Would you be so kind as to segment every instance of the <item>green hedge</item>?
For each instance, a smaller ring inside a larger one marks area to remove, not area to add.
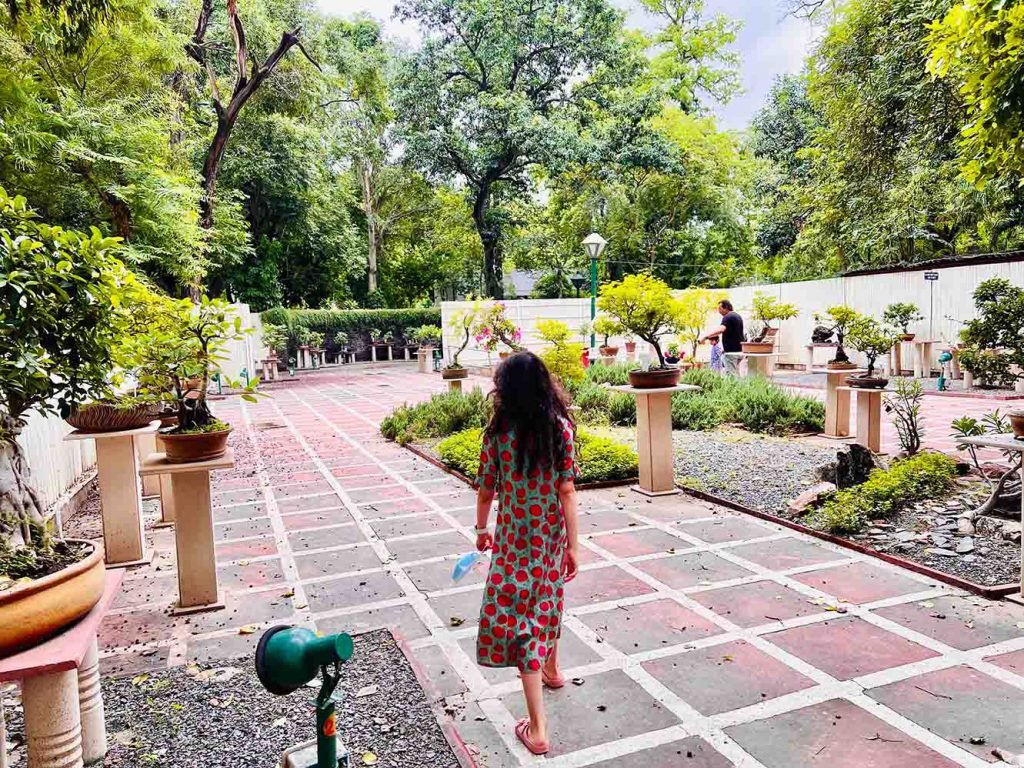
[[[278,307],[261,313],[262,323],[292,327],[302,327],[325,334],[325,347],[330,355],[334,355],[342,345],[358,352],[369,349],[371,340],[369,336],[370,328],[394,334],[394,344],[412,344],[413,340],[405,338],[406,329],[428,325],[441,326],[441,311],[437,308],[427,308],[332,310],[289,309]],[[334,335],[340,331],[349,337],[346,345],[335,344]],[[367,351],[363,356],[370,357]]]
[[[467,393],[451,392],[433,395],[430,399],[414,405],[402,405],[381,421],[380,432],[386,438],[403,444],[414,441],[440,438],[471,428],[483,428],[490,416],[490,403],[478,388]]]
[[[577,430],[577,461],[580,474],[579,482],[593,482],[629,479],[637,476],[638,458],[636,452],[630,447],[607,438],[594,435],[584,430]],[[482,442],[482,428],[471,428],[452,435],[438,444],[438,453],[443,463],[474,479],[478,471]]]
[[[856,533],[872,520],[891,518],[909,504],[943,496],[952,489],[957,472],[957,465],[954,459],[940,453],[923,453],[895,462],[888,470],[874,470],[867,481],[860,485],[838,492],[808,519],[809,524],[817,528],[840,534]]]

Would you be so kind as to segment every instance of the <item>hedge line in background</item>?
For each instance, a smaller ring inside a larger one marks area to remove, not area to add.
[[[405,329],[425,325],[441,326],[441,312],[439,308],[430,308],[331,310],[286,309],[278,307],[266,311],[261,314],[262,322],[278,325],[288,325],[293,323],[325,334],[343,332],[351,335],[355,333],[368,333],[370,329],[378,329],[384,332],[391,331],[396,337],[403,337]]]

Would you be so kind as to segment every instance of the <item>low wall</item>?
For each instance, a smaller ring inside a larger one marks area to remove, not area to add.
[[[58,417],[32,414],[18,441],[24,452],[26,461],[31,472],[30,479],[44,506],[48,508],[60,500],[67,492],[76,487],[88,472],[95,467],[96,460],[94,444],[92,440],[65,442],[63,437],[71,431],[71,427]]]

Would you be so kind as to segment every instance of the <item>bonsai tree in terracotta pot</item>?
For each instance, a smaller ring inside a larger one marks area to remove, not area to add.
[[[453,351],[451,359],[442,372],[442,378],[447,379],[463,379],[468,377],[468,370],[461,365],[460,356],[469,346],[473,330],[477,323],[480,311],[480,304],[475,302],[471,307],[456,311],[450,316],[448,324],[461,341],[459,347]]]
[[[709,318],[715,311],[720,301],[726,297],[725,292],[701,288],[692,288],[683,291],[678,295],[679,309],[677,320],[677,327],[679,340],[690,347],[690,354],[691,360],[696,359],[699,340],[708,323]]]
[[[850,386],[862,388],[883,389],[889,384],[887,379],[875,376],[875,365],[878,358],[888,353],[899,338],[899,332],[868,317],[862,317],[853,323],[846,332],[846,340],[849,346],[861,352],[866,356],[868,362],[866,374],[848,379]]]
[[[127,326],[132,300],[142,289],[118,259],[119,239],[103,237],[95,228],[90,235],[40,223],[23,197],[11,197],[0,187],[0,319],[4,342],[0,346],[0,656],[38,643],[88,613],[102,594],[104,583],[103,549],[87,541],[55,540],[42,500],[31,483],[30,471],[18,440],[31,413],[68,417],[79,405],[108,396],[114,351]]]
[[[910,325],[925,319],[916,304],[899,302],[888,306],[883,313],[883,322],[900,330],[898,340],[909,341],[915,339],[915,334],[910,332]]]
[[[829,362],[828,367],[834,369],[847,369],[856,367],[849,359],[844,347],[847,333],[851,327],[863,317],[859,312],[845,305],[837,305],[828,309],[824,315],[816,314],[814,319],[835,335],[837,346],[834,358]]]
[[[681,373],[679,368],[667,366],[661,344],[662,337],[677,330],[681,308],[679,303],[666,283],[650,275],[642,273],[628,276],[619,281],[603,285],[597,304],[601,310],[617,320],[627,330],[650,345],[656,356],[645,370],[637,369],[629,373],[630,383],[637,388],[652,388],[676,385]]]
[[[772,352],[775,344],[774,337],[778,332],[778,325],[772,325],[798,316],[799,310],[795,305],[784,303],[775,297],[758,291],[753,298],[753,319],[758,329],[751,341],[742,343],[743,352],[755,354],[766,354]]]
[[[137,335],[128,341],[141,387],[159,394],[176,410],[177,424],[161,430],[168,460],[180,463],[218,459],[226,451],[231,425],[216,418],[210,409],[208,399],[211,376],[226,357],[227,345],[244,337],[247,332],[241,328],[241,320],[225,301],[202,296],[198,305],[187,299],[167,302],[164,310],[148,327],[146,333]],[[256,399],[259,377],[254,377],[247,384],[221,376],[223,385],[239,390],[242,398],[251,401]]]
[[[282,352],[287,356],[288,334],[287,329],[283,326],[266,323],[263,327],[262,338],[263,345],[267,347],[270,358],[278,358]]]
[[[602,356],[606,358],[614,358],[618,356],[619,348],[610,344],[610,337],[621,334],[624,330],[620,322],[608,315],[600,315],[594,321],[592,328],[594,333],[602,338],[604,342],[599,346],[599,351]]]

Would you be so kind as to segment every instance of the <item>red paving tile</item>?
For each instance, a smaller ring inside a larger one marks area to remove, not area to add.
[[[720,634],[723,630],[713,623],[670,599],[665,599],[629,606],[624,606],[582,616],[581,620],[605,642],[625,653],[636,653],[674,646]]]
[[[934,583],[922,582],[910,577],[870,563],[860,562],[856,563],[818,570],[794,576],[795,580],[829,595],[841,601],[858,604],[863,604],[922,591],[934,587]]]
[[[847,559],[848,553],[831,551],[817,542],[789,537],[777,540],[733,547],[726,550],[731,554],[767,569],[779,571]]]
[[[655,529],[646,529],[605,535],[593,537],[592,541],[600,547],[621,558],[628,558],[662,552],[673,552],[677,549],[681,550],[691,548],[691,544],[666,532]]]
[[[878,615],[894,621],[898,624],[961,650],[969,650],[1012,639],[1024,637],[1024,607],[1006,603],[995,602],[972,596],[964,597],[952,596],[894,606],[875,611]]]
[[[771,581],[761,581],[753,583],[695,593],[694,599],[717,614],[742,627],[746,628],[769,624],[821,612],[823,608],[811,604],[808,598],[788,588]]]
[[[719,753],[709,744],[699,737],[690,737],[685,739],[627,755],[623,757],[592,764],[590,768],[731,768],[734,764]]]
[[[709,552],[695,552],[688,554],[684,554],[638,562],[634,566],[676,590],[751,576],[752,572]]]
[[[1024,678],[1024,650],[1021,650],[987,658],[986,661]]]
[[[581,571],[575,579],[566,585],[566,603],[570,606],[581,606],[641,595],[655,592],[653,588],[616,566],[613,567]]]

